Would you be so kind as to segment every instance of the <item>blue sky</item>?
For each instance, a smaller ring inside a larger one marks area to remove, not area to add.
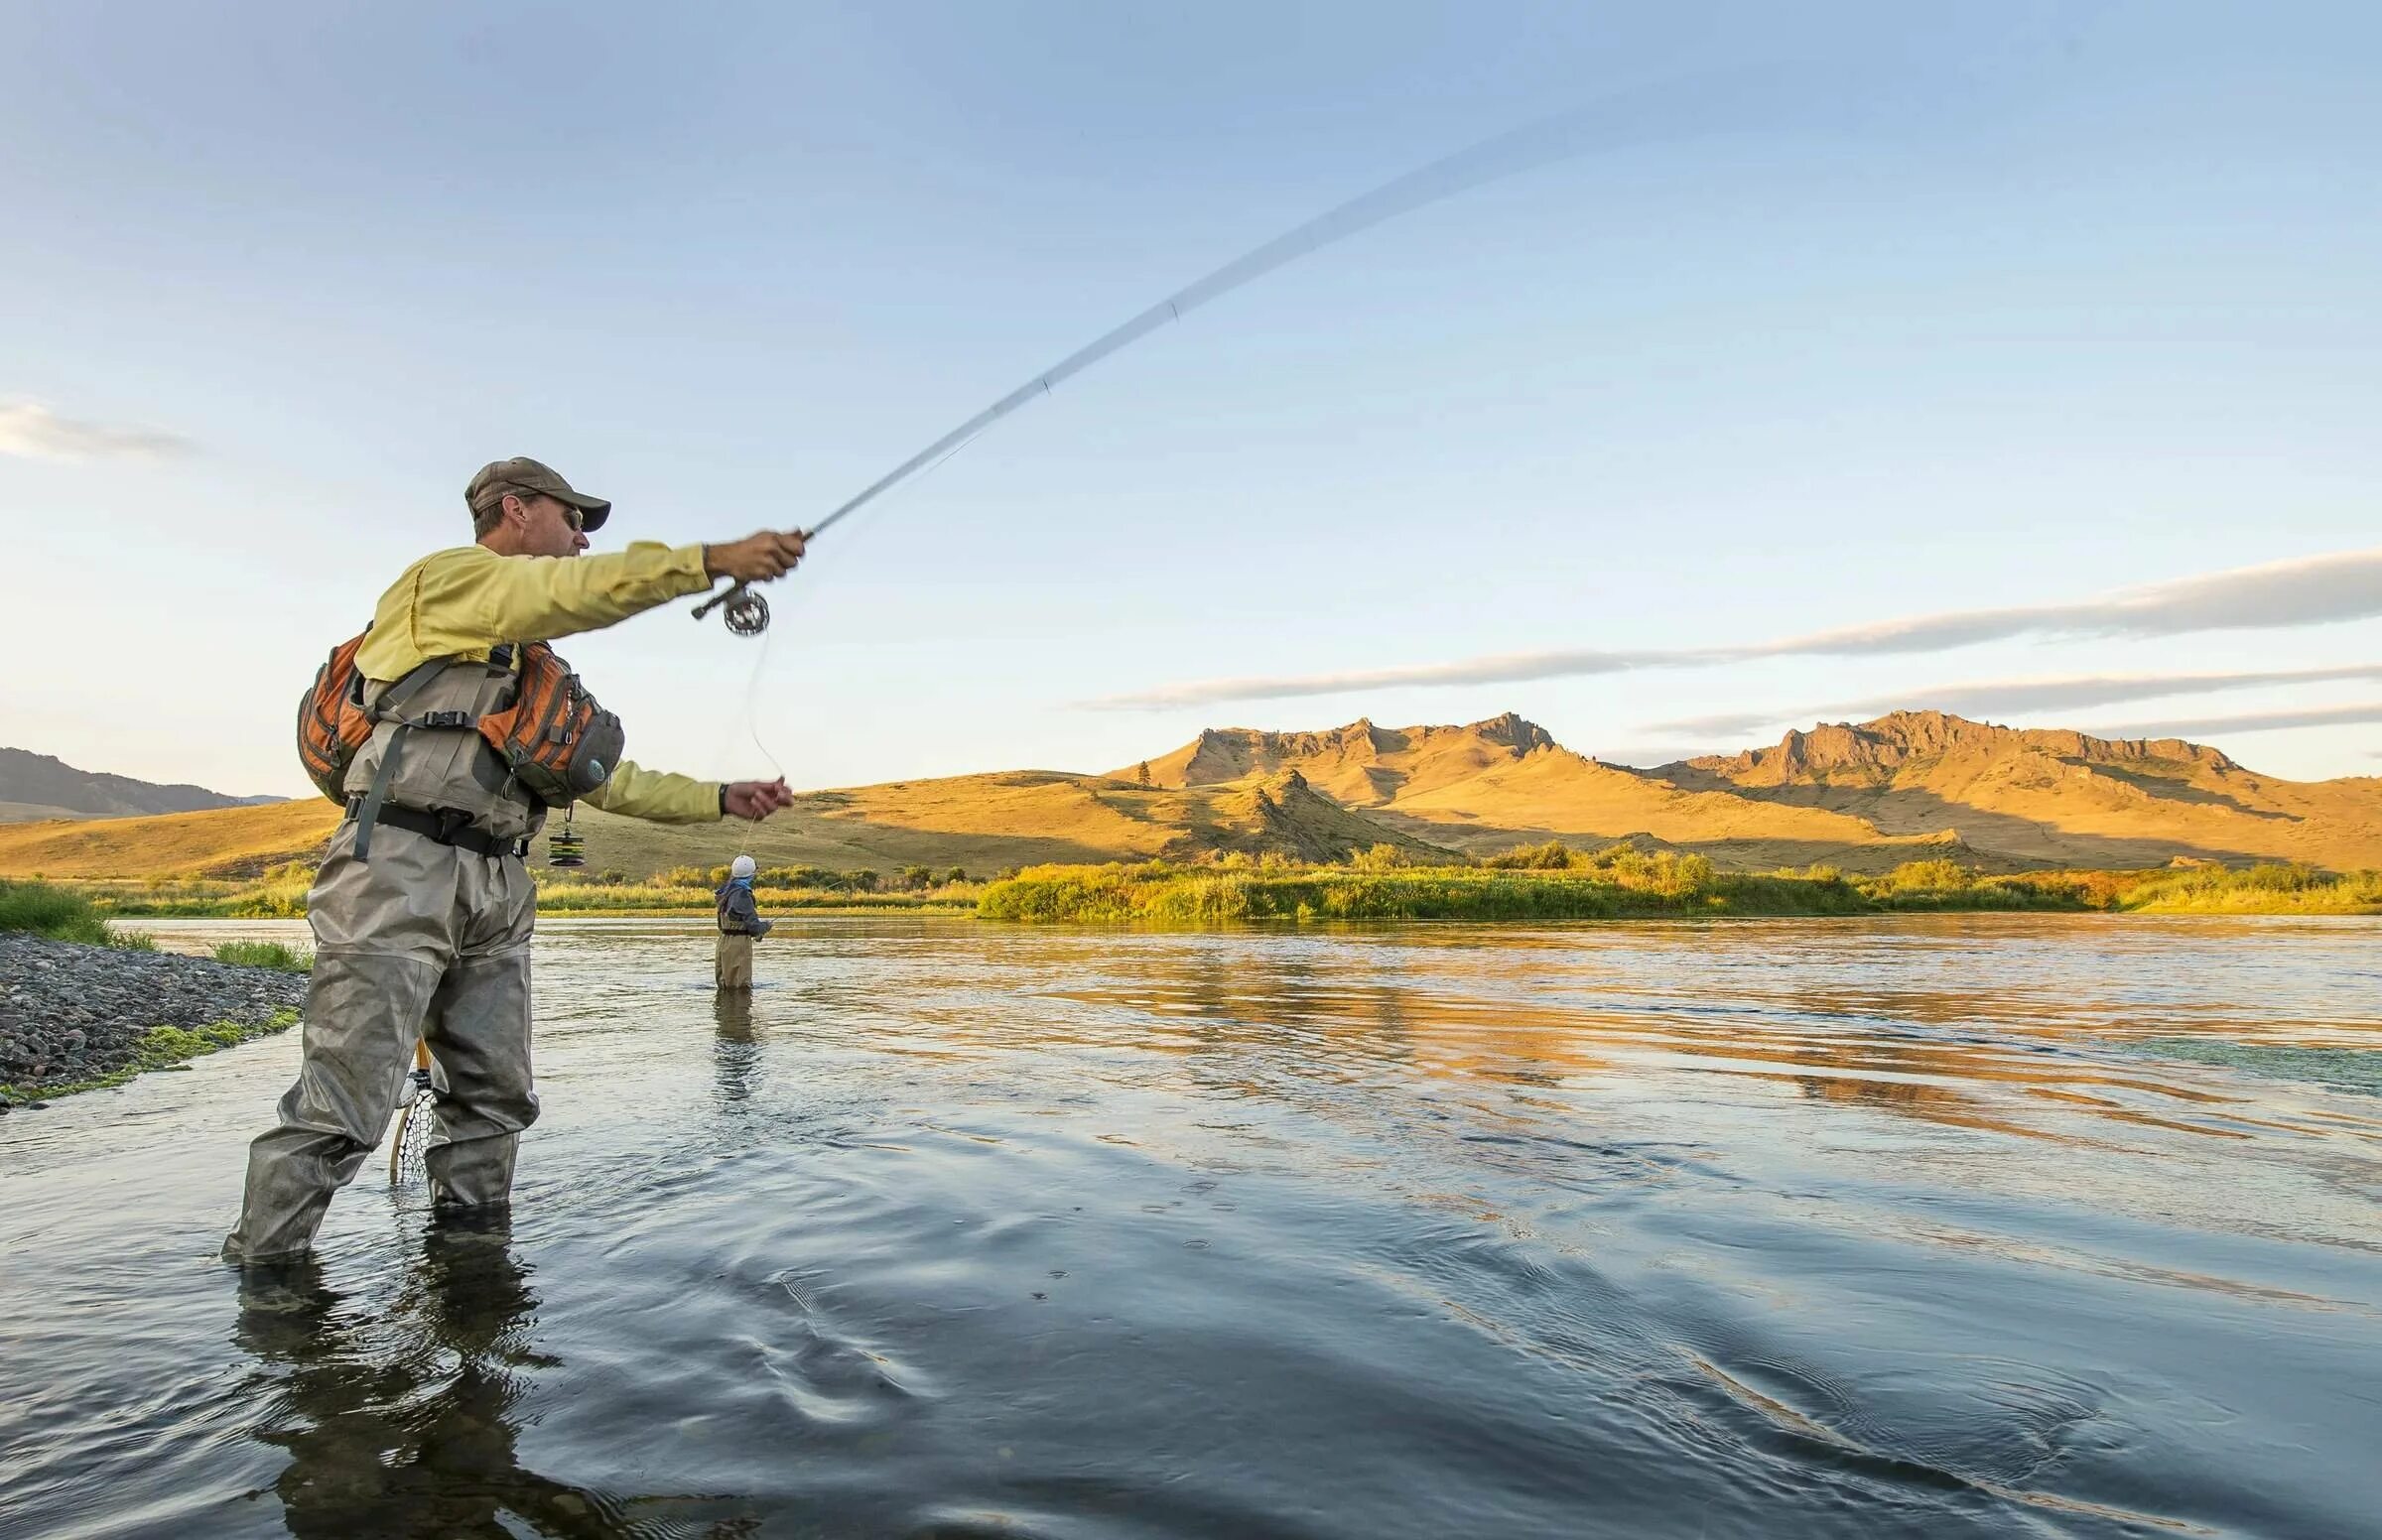
[[[620,505],[601,541],[707,539],[810,522],[979,407],[1164,294],[1339,201],[1463,146],[1550,114],[1611,108],[1628,140],[1421,207],[1280,270],[1106,362],[833,533],[785,585],[766,656],[675,606],[567,648],[652,766],[832,785],[1020,766],[1111,769],[1217,726],[1454,721],[1520,709],[1577,749],[1633,763],[1774,739],[1786,725],[1954,698],[1990,719],[2105,730],[2184,723],[2257,768],[2297,778],[2382,772],[2381,520],[2382,108],[2370,86],[2382,21],[2366,6],[1669,6],[736,7],[247,5],[226,16],[162,5],[28,3],[0,18],[0,739],[92,768],[246,792],[305,790],[287,736],[296,692],[407,561],[468,537],[460,488],[484,459],[529,452]],[[1960,646],[1801,649],[1780,641],[1914,617],[2052,608],[2055,622],[1992,622]],[[2285,562],[2285,577],[2174,585]],[[1578,653],[1659,655],[1583,673]]]

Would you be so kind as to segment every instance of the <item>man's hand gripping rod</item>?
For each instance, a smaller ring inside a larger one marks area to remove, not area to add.
[[[699,622],[716,609],[724,609],[723,620],[732,634],[755,637],[766,630],[771,614],[765,599],[750,586],[754,581],[771,580],[789,571],[800,558],[801,550],[818,531],[795,533],[796,553],[788,559],[781,550],[776,558],[744,577],[738,577],[733,566],[721,575],[732,578],[729,586],[699,604],[692,613]],[[739,551],[757,542],[778,540],[765,532],[733,547]],[[817,527],[823,530],[832,518]]]

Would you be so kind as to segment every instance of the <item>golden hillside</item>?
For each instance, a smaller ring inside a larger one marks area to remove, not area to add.
[[[2018,731],[1935,712],[1897,712],[1868,723],[1821,726],[1770,748],[1642,770],[1602,763],[1562,748],[1542,728],[1511,713],[1465,726],[1383,728],[1365,720],[1320,733],[1215,729],[1148,764],[1153,783],[1196,786],[1203,776],[1298,770],[1319,790],[1412,835],[1477,853],[1554,837],[1590,844],[1638,835],[1706,854],[1725,866],[1756,868],[1826,861],[1856,870],[1882,870],[1919,855],[1946,854],[1986,869],[2151,867],[2179,859],[2290,859],[2334,868],[2382,866],[2382,779],[2356,778],[2303,785],[2249,772],[2216,750],[2180,741],[2112,742],[2069,731]]]
[[[1918,856],[1946,855],[1991,871],[2053,867],[2139,868],[2181,859],[2289,859],[2336,869],[2382,866],[2382,778],[2296,783],[2258,775],[2210,748],[2177,741],[2113,742],[2070,732],[2017,731],[1933,712],[1897,712],[1868,723],[1824,725],[1768,748],[1645,769],[1606,764],[1562,748],[1541,728],[1511,713],[1467,726],[1379,727],[1365,720],[1320,733],[1214,729],[1172,752],[1108,776],[1025,770],[812,792],[764,825],[654,826],[582,811],[590,869],[639,876],[678,865],[718,866],[742,851],[768,866],[963,869],[978,877],[1025,864],[1276,852],[1312,861],[1387,842],[1427,859],[1436,848],[1482,853],[1556,837],[1591,847],[1628,837],[1706,854],[1723,866],[1758,869],[1822,862],[1877,872]],[[327,802],[313,801],[155,817],[0,826],[0,874],[94,878],[244,874],[318,852],[338,815]]]
[[[341,812],[326,800],[306,800],[145,817],[91,818],[0,825],[0,876],[40,876],[90,879],[177,876],[252,876],[275,864],[317,855],[337,823]]]
[[[1687,761],[1651,772],[1681,786],[1732,796],[1769,808],[1827,811],[1865,821],[1889,835],[1951,830],[1971,847],[2026,864],[2108,868],[2159,864],[2174,859],[2285,859],[2338,869],[2382,866],[2382,779],[2368,776],[2303,784],[2260,775],[2210,747],[2178,740],[2105,740],[2070,731],[2010,729],[1933,711],[1899,711],[1862,724],[1831,724],[1788,734],[1775,747]]]
[[[577,818],[587,835],[589,866],[636,875],[676,865],[719,865],[743,852],[765,866],[808,865],[888,871],[911,865],[958,867],[979,876],[1026,864],[1197,857],[1226,851],[1276,852],[1308,859],[1332,859],[1386,841],[1427,855],[1424,843],[1316,795],[1297,774],[1248,776],[1215,787],[1144,787],[1120,779],[1026,770],[809,793],[759,827],[734,824],[669,828],[584,811]]]
[[[1174,858],[1238,850],[1327,860],[1386,841],[1428,856],[1435,848],[1319,796],[1295,773],[1249,777],[1219,786],[1150,789],[1099,777],[1027,770],[809,793],[763,824],[653,825],[584,809],[575,814],[590,869],[639,877],[678,865],[714,866],[747,852],[764,866],[818,865],[843,870],[959,867],[978,877],[1027,864]],[[340,817],[327,801],[310,801],[161,817],[19,824],[0,828],[0,877],[40,875],[85,879],[252,875],[280,862],[317,857]],[[545,846],[540,840],[531,859],[543,863]]]

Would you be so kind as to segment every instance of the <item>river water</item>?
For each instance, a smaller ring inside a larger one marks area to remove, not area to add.
[[[1,1536],[2373,1536],[2382,1491],[2382,927],[2370,922],[1954,917],[1888,921],[1157,932],[1024,929],[903,918],[791,920],[766,943],[748,1006],[715,1001],[704,929],[678,922],[550,923],[537,952],[542,1120],[526,1138],[510,1224],[432,1224],[424,1194],[373,1165],[333,1208],[317,1265],[249,1280],[214,1261],[245,1154],[296,1064],[296,1032],[0,1121]],[[301,927],[160,923],[171,948]]]

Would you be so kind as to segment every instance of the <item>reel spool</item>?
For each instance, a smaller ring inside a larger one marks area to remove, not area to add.
[[[764,598],[740,580],[696,607],[692,613],[699,622],[716,608],[721,609],[723,621],[731,633],[740,636],[757,636],[766,630],[770,621],[770,610]]]
[[[740,594],[730,597],[723,611],[724,622],[731,633],[741,636],[757,636],[767,629],[770,619],[770,612],[764,596],[746,588]]]

